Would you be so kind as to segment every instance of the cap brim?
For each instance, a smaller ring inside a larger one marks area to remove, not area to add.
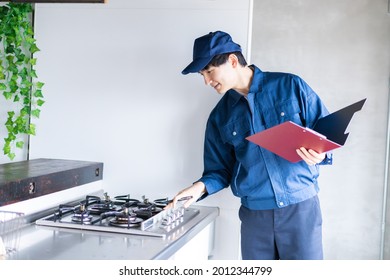
[[[197,59],[190,63],[181,73],[184,75],[191,73],[198,73],[208,65],[212,58],[199,58],[201,59]]]

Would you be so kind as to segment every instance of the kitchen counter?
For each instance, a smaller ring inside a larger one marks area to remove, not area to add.
[[[174,258],[176,254],[186,246],[206,229],[212,229],[212,226],[219,213],[218,207],[190,206],[199,210],[199,214],[187,222],[176,229],[165,238],[126,234],[101,232],[85,230],[60,228],[36,225],[35,223],[28,224],[20,230],[20,240],[19,249],[8,257],[8,259],[15,260],[102,260],[123,260],[127,259],[140,260],[161,260]],[[211,239],[207,233],[206,238]],[[201,244],[196,244],[196,246],[204,246]]]
[[[144,231],[134,231],[141,234],[129,234],[130,230],[123,233],[106,231],[97,227],[89,228],[88,223],[78,228],[62,227],[66,222],[59,227],[55,224],[36,224],[37,220],[53,215],[60,205],[77,205],[89,195],[105,198],[105,193],[102,188],[103,163],[68,160],[48,159],[39,159],[0,165],[0,213],[13,212],[24,213],[22,226],[15,220],[4,218],[5,223],[0,219],[0,234],[4,237],[0,247],[14,247],[16,239],[20,242],[16,251],[7,255],[7,259],[17,260],[153,260],[174,259],[178,258],[193,259],[207,259],[211,252],[213,241],[213,224],[219,213],[218,207],[191,206],[180,221],[161,231],[162,235],[154,235],[161,230],[156,226],[156,230],[151,234],[151,227]],[[13,231],[14,228],[21,228],[17,231]]]

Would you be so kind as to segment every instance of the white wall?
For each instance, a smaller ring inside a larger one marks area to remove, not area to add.
[[[250,33],[250,0],[210,0],[206,1],[186,0],[154,0],[142,1],[110,0],[106,5],[36,4],[35,27],[36,37],[39,48],[37,70],[40,79],[45,82],[44,91],[46,102],[42,110],[41,118],[37,122],[37,135],[31,139],[31,158],[57,158],[104,162],[103,185],[110,195],[130,194],[135,199],[145,195],[151,199],[170,197],[200,177],[203,169],[203,141],[205,124],[210,111],[220,98],[211,88],[204,86],[202,77],[196,74],[184,76],[180,72],[192,59],[192,49],[194,39],[211,31],[221,29],[231,34],[236,41],[241,43],[245,53],[248,48],[247,40]],[[214,257],[218,259],[238,259],[239,228],[237,214],[238,201],[226,190],[202,204],[221,206],[221,216],[217,222],[218,240]]]
[[[390,17],[387,0],[336,0],[324,1],[302,0],[262,0],[254,2],[254,13],[252,47],[252,61],[264,70],[275,71],[293,72],[304,78],[323,99],[330,111],[335,111],[351,103],[367,97],[366,103],[362,111],[356,113],[348,129],[350,135],[344,147],[334,151],[334,166],[322,168],[320,200],[323,208],[324,232],[324,251],[326,259],[376,259],[380,258],[381,244],[382,214],[385,166],[386,138],[390,68]]]

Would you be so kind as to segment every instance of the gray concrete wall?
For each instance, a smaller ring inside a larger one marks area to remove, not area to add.
[[[356,114],[349,126],[350,135],[345,146],[334,152],[334,166],[322,168],[320,197],[323,210],[324,228],[324,247],[326,259],[377,259],[381,257],[383,206],[385,178],[386,171],[385,164],[389,86],[390,52],[390,17],[387,0],[258,0],[254,0],[252,44],[252,53],[251,62],[257,64],[263,71],[273,71],[292,72],[304,78],[321,97],[331,111],[335,111],[367,96],[367,101],[362,111]],[[384,258],[389,259],[389,246],[386,245]],[[389,232],[385,238],[389,243]]]

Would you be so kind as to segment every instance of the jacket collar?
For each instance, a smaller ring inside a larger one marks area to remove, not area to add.
[[[250,65],[249,67],[254,71],[254,73],[248,95],[253,94],[257,92],[261,92],[263,82],[264,74],[259,68],[254,65]],[[235,106],[240,99],[245,97],[234,90],[231,89],[226,93],[230,95],[231,101],[232,106]]]

